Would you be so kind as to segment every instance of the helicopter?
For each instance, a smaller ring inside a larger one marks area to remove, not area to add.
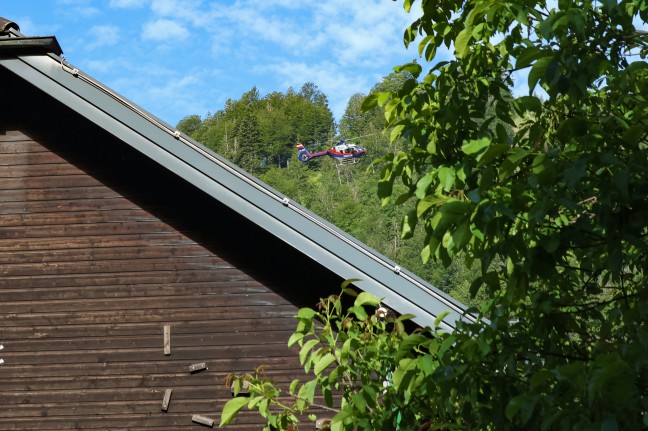
[[[348,143],[342,139],[341,139],[332,147],[326,150],[314,152],[311,152],[306,149],[303,144],[299,143],[296,146],[298,150],[298,159],[302,162],[306,163],[313,158],[315,158],[328,155],[329,156],[340,162],[348,162],[360,158],[366,154],[366,148],[356,144]]]

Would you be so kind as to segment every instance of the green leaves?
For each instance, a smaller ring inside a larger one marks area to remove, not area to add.
[[[520,54],[517,55],[516,61],[515,65],[516,69],[523,69],[527,67],[537,60],[544,57],[548,57],[549,53],[545,50],[541,49],[534,45],[521,48]]]
[[[537,115],[541,115],[542,106],[541,102],[539,98],[534,96],[524,96],[515,100],[514,104],[515,110],[520,117],[524,116],[528,112]]]
[[[538,58],[533,65],[529,73],[528,78],[529,95],[532,95],[537,84],[542,81],[547,82],[550,78],[549,74],[550,66],[556,66],[555,60],[553,56],[543,56],[545,57]]]
[[[506,416],[510,421],[514,421],[518,420],[522,423],[528,423],[533,415],[535,408],[539,401],[539,396],[530,394],[522,394],[512,399],[506,407]],[[519,415],[519,419],[515,416]]]
[[[455,53],[457,58],[461,58],[465,56],[468,51],[471,38],[470,32],[466,29],[463,29],[458,35],[454,42],[455,49]]]
[[[310,339],[303,344],[300,350],[299,357],[301,365],[305,365],[308,359],[312,352],[313,347],[315,347],[318,343],[319,345],[320,340],[316,339]]]
[[[226,402],[222,410],[221,414],[221,418],[220,422],[219,427],[225,426],[231,423],[231,422],[236,416],[243,407],[247,405],[250,399],[249,397],[234,397]]]
[[[648,220],[647,192],[648,66],[642,61],[629,62],[628,53],[648,53],[646,39],[637,35],[634,24],[648,17],[648,9],[638,3],[560,1],[548,9],[540,2],[513,3],[481,1],[421,3],[421,16],[409,29],[408,42],[420,35],[420,53],[454,45],[455,58],[437,64],[413,86],[409,84],[393,91],[385,117],[395,140],[406,139],[410,154],[401,158],[412,168],[399,204],[412,197],[416,209],[403,217],[401,238],[417,237],[412,233],[425,230],[421,258],[450,268],[461,259],[479,265],[479,272],[466,290],[488,296],[481,309],[490,325],[470,337],[445,340],[435,354],[440,355],[450,343],[458,356],[436,368],[435,384],[454,388],[440,403],[454,403],[456,414],[476,429],[640,429],[643,425],[643,407],[624,398],[626,407],[603,402],[599,388],[648,396],[638,383],[639,373],[625,375],[624,363],[640,366],[635,356],[628,353],[628,339],[637,343],[631,310],[642,305],[648,244],[645,240]],[[405,356],[395,380],[409,388],[420,372],[417,361]],[[527,69],[529,94],[518,98],[512,94],[514,72]],[[397,188],[399,175],[391,175],[390,190]],[[480,385],[484,376],[497,390]],[[428,390],[437,396],[444,390],[436,386]]]
[[[434,206],[438,206],[448,201],[448,197],[441,195],[427,195],[420,200],[417,205],[416,214],[418,218],[425,214],[427,210]]]
[[[361,292],[356,298],[354,302],[354,306],[359,307],[357,306],[362,306],[369,305],[374,307],[380,305],[380,299],[371,294],[367,292]]]
[[[414,231],[415,226],[417,221],[417,216],[416,211],[411,211],[405,215],[402,223],[401,230],[401,239],[408,239],[413,237]]]
[[[420,74],[422,72],[422,68],[419,64],[415,62],[411,62],[394,68],[394,71],[398,73],[402,72],[406,72],[413,76],[415,78],[417,78]]]
[[[490,144],[490,140],[487,138],[482,138],[482,139],[466,141],[463,144],[461,150],[467,155],[474,156],[478,156],[486,150]]]
[[[335,357],[334,355],[330,353],[326,353],[326,354],[317,360],[314,365],[314,373],[317,377],[318,376],[329,366],[335,361]]]

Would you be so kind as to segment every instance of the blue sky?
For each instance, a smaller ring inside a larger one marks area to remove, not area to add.
[[[405,49],[402,40],[403,30],[415,17],[404,13],[401,0],[48,0],[8,1],[4,0],[0,15],[19,24],[22,33],[31,36],[56,35],[69,62],[172,125],[188,114],[204,115],[222,108],[228,98],[237,99],[255,85],[262,95],[273,91],[286,92],[290,86],[298,90],[305,82],[314,82],[328,97],[330,107],[337,120],[341,117],[350,96],[358,92],[365,94],[395,66],[419,57],[416,48]]]

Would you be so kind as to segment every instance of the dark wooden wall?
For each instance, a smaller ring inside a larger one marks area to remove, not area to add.
[[[192,415],[200,414],[218,421],[221,407],[232,396],[224,381],[229,373],[250,371],[259,365],[267,365],[267,373],[280,382],[289,382],[300,370],[295,353],[287,350],[286,342],[296,323],[293,317],[299,306],[313,305],[323,291],[336,291],[339,279],[200,192],[23,83],[16,81],[12,88],[27,101],[0,120],[0,342],[5,363],[0,366],[0,430],[59,430],[82,429],[176,430],[205,428],[192,422]],[[246,413],[232,429],[260,429],[257,416]],[[163,353],[163,326],[171,326],[171,355]],[[167,413],[160,410],[165,389],[174,390]],[[192,374],[189,365],[204,361],[209,369]],[[7,85],[4,97],[15,97]]]

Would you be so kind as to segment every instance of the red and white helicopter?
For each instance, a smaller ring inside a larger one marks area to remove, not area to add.
[[[341,162],[349,161],[360,158],[366,154],[366,148],[356,144],[348,143],[342,139],[337,142],[336,145],[326,150],[322,151],[311,152],[306,149],[303,144],[299,143],[296,146],[299,151],[298,154],[298,159],[305,163],[314,158],[325,156],[329,156]]]

